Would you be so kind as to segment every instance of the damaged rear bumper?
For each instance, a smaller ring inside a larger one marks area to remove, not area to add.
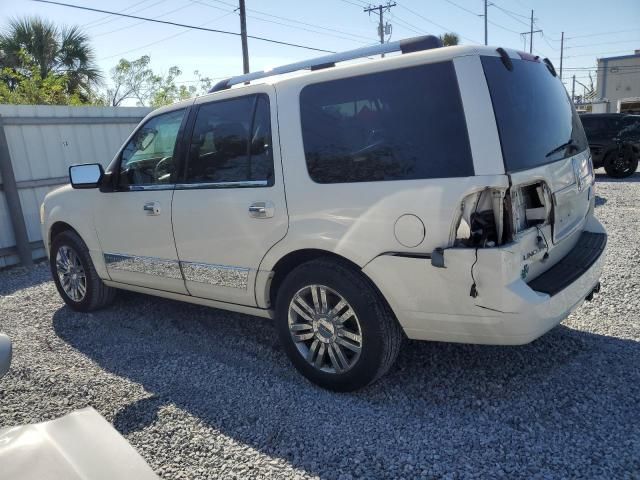
[[[475,249],[447,249],[444,256],[445,268],[434,267],[428,259],[386,255],[378,257],[365,266],[364,271],[376,284],[386,298],[408,337],[414,339],[483,344],[514,345],[529,343],[539,337],[558,324],[599,289],[599,280],[605,260],[604,246],[595,254],[581,256],[583,245],[579,231],[576,236],[553,249],[548,261],[550,266],[545,270],[550,273],[556,266],[556,273],[569,263],[575,264],[580,271],[550,294],[535,289],[545,289],[545,272],[540,272],[541,261],[530,259],[536,278],[532,280],[524,276],[523,261],[535,240],[524,238],[517,243],[503,247],[479,249],[474,274],[477,284],[478,296],[474,298],[469,295],[471,280],[470,269],[475,260]],[[590,239],[606,237],[605,228],[591,215],[584,224],[585,232],[593,233]],[[547,279],[559,275],[547,273]]]

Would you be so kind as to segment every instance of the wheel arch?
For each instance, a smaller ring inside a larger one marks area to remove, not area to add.
[[[108,273],[102,255],[102,251],[98,241],[97,236],[91,225],[85,225],[84,228],[80,228],[80,224],[76,225],[66,219],[57,218],[51,220],[50,226],[42,231],[43,237],[43,242],[45,245],[47,256],[50,256],[52,243],[55,237],[66,231],[75,233],[87,247],[95,268],[100,278],[105,279],[109,279]]]
[[[288,253],[279,259],[273,266],[271,279],[267,286],[267,297],[269,300],[271,308],[275,307],[278,291],[283,281],[290,272],[300,265],[319,258],[325,258],[333,260],[349,267],[362,274],[363,278],[367,280],[384,301],[390,307],[389,302],[372,279],[363,271],[362,267],[353,261],[339,254],[326,250],[314,248],[303,248]]]
[[[75,233],[82,238],[79,232],[72,226],[68,223],[63,221],[56,221],[50,226],[48,234],[48,245],[50,246],[56,236],[65,231],[71,231]]]

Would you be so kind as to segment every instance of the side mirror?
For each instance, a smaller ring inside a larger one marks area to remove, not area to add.
[[[102,165],[98,164],[84,164],[80,165],[76,165],[69,167],[69,175],[72,187],[75,189],[83,189],[96,188],[100,185],[104,172]]]

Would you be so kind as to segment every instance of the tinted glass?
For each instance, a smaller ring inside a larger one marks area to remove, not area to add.
[[[587,148],[587,143],[581,122],[560,80],[552,75],[543,63],[523,60],[513,60],[513,70],[509,71],[504,65],[499,57],[482,57],[484,72],[488,83],[500,137],[506,170],[510,172],[532,168],[571,156],[583,151]],[[572,142],[565,148],[558,147]]]
[[[186,183],[224,183],[231,182],[264,181],[268,184],[273,184],[273,167],[269,101],[267,95],[253,95],[229,100],[216,102],[202,105],[198,111],[192,136],[187,164]]]
[[[629,141],[635,143],[640,143],[640,116],[634,116],[627,116],[623,118],[622,122],[622,126],[618,135],[621,140],[625,141]]]
[[[185,109],[155,116],[138,129],[131,140],[127,143],[121,155],[120,168],[118,182],[119,186],[163,184],[171,183],[173,174],[175,169],[174,152],[176,141],[184,115]]]
[[[598,117],[593,117],[589,118],[588,114],[580,117],[585,133],[589,136],[594,136],[602,134],[603,127],[603,123]]]
[[[313,180],[320,183],[333,183],[473,176],[473,166],[465,120],[454,69],[451,61],[331,81],[307,86],[301,91],[301,116],[303,140],[308,171]]]

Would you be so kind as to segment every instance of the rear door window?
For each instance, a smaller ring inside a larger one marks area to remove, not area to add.
[[[307,166],[311,178],[318,183],[335,183],[458,177],[472,176],[474,172],[465,119],[454,67],[451,61],[318,83],[304,87],[300,95],[302,132]]]
[[[268,186],[273,184],[273,164],[269,100],[266,94],[257,94],[204,104],[198,110],[189,149],[186,168],[186,183],[225,184],[229,186]]]

